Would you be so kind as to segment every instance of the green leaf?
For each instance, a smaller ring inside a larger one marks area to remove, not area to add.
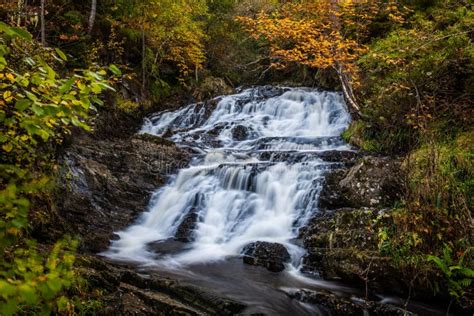
[[[0,32],[4,32],[4,33],[8,31],[10,27],[5,23],[0,21]]]
[[[111,86],[107,84],[102,82],[98,82],[97,85],[98,85],[104,89],[107,90],[111,90],[115,92],[116,90]]]
[[[25,92],[25,93],[29,99],[35,102],[36,101],[38,101],[38,99],[36,95],[28,91]]]
[[[59,57],[65,61],[67,61],[67,57],[63,51],[58,48],[55,48],[55,50]]]
[[[92,83],[91,85],[91,89],[93,93],[98,94],[102,92],[102,87],[101,87],[96,83]]]
[[[48,140],[50,136],[48,132],[44,130],[41,130],[41,129],[36,133],[45,141],[47,141]]]
[[[80,126],[81,124],[81,123],[77,117],[72,117],[71,120],[73,125],[76,126]]]
[[[16,288],[12,285],[5,281],[0,281],[0,294],[4,299],[8,299],[8,297],[16,293]]]
[[[32,39],[32,35],[27,31],[23,29],[16,27],[11,27],[10,30],[10,34],[12,34],[22,38],[26,40],[30,40]]]
[[[464,268],[462,267],[458,272],[465,276],[470,278],[474,278],[474,270],[473,270],[469,268]]]
[[[60,279],[53,277],[54,278],[50,278],[47,282],[48,287],[54,292],[56,293],[60,291],[62,286],[62,283]]]
[[[44,68],[45,67],[46,68],[48,75],[48,79],[53,80],[55,80],[56,74],[56,73],[50,66],[45,64]]]
[[[39,104],[35,103],[33,103],[32,108],[32,110],[36,115],[41,116],[44,114],[44,111]]]
[[[26,99],[19,99],[21,100],[17,100],[15,106],[16,109],[23,112],[25,110],[30,106],[31,102],[30,100]]]
[[[109,70],[114,74],[118,76],[121,76],[122,74],[122,73],[118,67],[113,64],[112,63],[109,67]]]
[[[19,307],[16,301],[14,300],[8,300],[4,303],[0,304],[0,315],[4,315],[8,316],[10,315],[14,315]]]
[[[446,265],[439,257],[435,256],[429,255],[427,259],[430,261],[434,262],[438,267],[439,268],[447,275],[448,275],[451,273]]]
[[[74,78],[71,78],[65,82],[59,89],[60,93],[66,93],[70,91],[72,86],[74,82]]]
[[[19,290],[20,294],[25,301],[30,304],[33,304],[37,302],[38,300],[38,296],[35,291],[31,286],[24,284],[19,287]]]
[[[66,311],[68,307],[69,300],[64,296],[61,296],[57,301],[58,310],[59,312]]]

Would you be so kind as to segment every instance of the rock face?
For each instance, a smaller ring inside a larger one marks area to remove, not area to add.
[[[375,302],[365,301],[361,299],[357,300],[350,299],[346,297],[341,297],[329,292],[323,290],[319,291],[301,290],[294,293],[288,294],[292,297],[303,302],[317,304],[319,308],[324,308],[328,314],[335,316],[358,315],[373,315],[396,316],[410,316],[414,314],[406,310],[392,305]]]
[[[79,259],[83,277],[87,279],[91,287],[103,289],[96,298],[103,302],[104,308],[100,311],[100,315],[234,315],[240,313],[246,306],[229,299],[222,298],[215,294],[203,292],[199,287],[183,285],[176,281],[159,276],[155,273],[151,275],[138,274],[132,267],[118,266],[94,257],[83,257]]]
[[[303,259],[304,270],[317,273],[324,278],[336,280],[342,279],[364,289],[367,284],[370,290],[388,290],[393,293],[404,293],[406,285],[398,276],[397,269],[387,258],[380,255],[378,248],[378,241],[377,236],[378,228],[388,224],[388,217],[384,218],[384,213],[373,209],[352,209],[348,208],[335,211],[327,211],[312,220],[302,235],[304,244],[308,252]]]
[[[262,266],[273,272],[279,272],[285,269],[284,263],[289,262],[291,258],[287,250],[283,245],[277,243],[261,242],[260,241],[251,243],[244,247],[242,251],[244,263],[252,265]]]
[[[65,167],[63,171],[64,184],[61,190],[59,207],[61,216],[67,224],[68,231],[82,236],[81,249],[86,252],[96,253],[107,249],[109,242],[113,237],[113,232],[125,228],[131,223],[145,210],[152,192],[166,181],[167,175],[179,168],[187,166],[189,159],[189,154],[165,139],[145,134],[125,139],[109,140],[93,140],[86,138],[75,142],[65,155]]]
[[[325,185],[321,193],[320,200],[320,208],[327,209],[335,209],[345,207],[359,208],[362,207],[388,207],[393,206],[393,203],[401,197],[401,191],[403,187],[402,179],[403,179],[398,162],[387,158],[366,156],[361,159],[351,169],[341,169],[328,175]]]
[[[410,294],[417,298],[432,297],[432,291],[425,278],[421,277],[416,280],[403,278],[404,273],[391,258],[381,255],[379,233],[385,229],[396,226],[391,215],[391,209],[397,200],[401,198],[403,187],[403,177],[398,161],[384,157],[363,156],[351,166],[344,167],[329,171],[320,196],[319,207],[320,211],[299,234],[308,252],[303,259],[303,270],[310,273],[315,273],[326,279],[337,280],[343,280],[366,290],[370,293],[377,292],[382,292],[405,296],[409,293],[411,287],[417,288]],[[433,281],[435,273],[428,266],[426,273]]]

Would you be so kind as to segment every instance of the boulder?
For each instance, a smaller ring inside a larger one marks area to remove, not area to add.
[[[291,259],[290,255],[287,250],[282,244],[266,242],[257,241],[249,244],[243,248],[242,252],[243,256],[244,263],[252,265],[262,266],[273,272],[279,272],[285,269],[284,263],[288,263]]]
[[[216,77],[209,76],[204,79],[199,87],[197,95],[198,98],[205,98],[205,99],[214,97],[222,95],[231,94],[233,90],[225,81],[224,79]]]
[[[248,138],[249,134],[248,128],[242,125],[236,125],[232,130],[232,137],[234,140],[241,141],[245,140]]]
[[[390,207],[401,197],[403,188],[403,178],[398,161],[383,157],[366,156],[361,159],[350,169],[340,169],[328,174],[320,196],[319,206],[323,209],[335,209],[343,207],[350,207],[354,208],[367,207]]]

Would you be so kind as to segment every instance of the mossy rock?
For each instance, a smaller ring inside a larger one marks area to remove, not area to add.
[[[136,139],[142,140],[147,142],[151,142],[158,145],[173,146],[175,145],[175,143],[171,141],[161,137],[147,133],[143,133],[145,134],[139,134],[133,137]]]

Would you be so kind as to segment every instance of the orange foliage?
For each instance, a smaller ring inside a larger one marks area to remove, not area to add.
[[[314,68],[322,69],[333,68],[341,75],[347,76],[352,84],[357,83],[358,73],[356,62],[360,56],[366,52],[367,48],[363,43],[370,25],[378,15],[383,14],[393,21],[399,23],[403,23],[403,19],[398,6],[394,0],[385,1],[381,0],[361,0],[357,1],[347,0],[340,1],[328,0],[304,0],[300,2],[284,4],[276,13],[270,14],[263,12],[259,13],[255,18],[243,17],[238,18],[244,25],[247,31],[256,39],[263,39],[268,41],[270,46],[270,53],[274,67],[284,67],[288,63],[298,63]]]

